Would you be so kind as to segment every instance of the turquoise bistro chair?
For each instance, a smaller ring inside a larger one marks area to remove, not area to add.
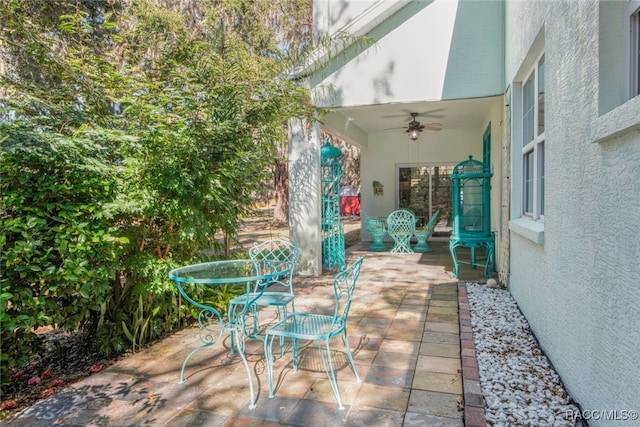
[[[335,337],[341,336],[347,357],[358,382],[360,381],[350,349],[346,327],[348,315],[356,283],[359,276],[363,258],[359,257],[352,265],[336,274],[333,283],[334,287],[335,305],[333,315],[327,315],[297,312],[290,314],[280,321],[266,329],[264,345],[268,371],[269,391],[269,397],[274,398],[272,345],[275,337],[291,338],[292,342],[293,371],[297,373],[298,365],[299,340],[316,341],[323,365],[340,409],[344,409],[340,396],[336,378],[330,345],[330,340]]]
[[[255,260],[263,260],[271,262],[284,262],[291,263],[292,267],[287,275],[283,277],[278,277],[266,284],[257,284],[253,292],[236,297],[229,304],[229,314],[231,318],[239,307],[245,305],[248,301],[252,301],[254,318],[252,325],[253,332],[247,334],[255,338],[258,334],[259,326],[257,310],[261,307],[276,307],[278,318],[287,315],[289,304],[294,312],[293,277],[295,268],[301,256],[301,251],[298,244],[285,239],[273,238],[253,245],[248,252],[249,258]],[[231,354],[235,351],[233,336],[231,342]],[[262,286],[267,286],[263,293]],[[281,353],[285,352],[281,346]]]

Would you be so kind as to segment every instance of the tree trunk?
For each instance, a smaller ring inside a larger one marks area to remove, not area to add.
[[[274,214],[273,218],[275,222],[282,223],[288,223],[288,166],[286,161],[278,159],[275,164],[274,171],[274,184],[275,188],[274,193],[275,201]]]

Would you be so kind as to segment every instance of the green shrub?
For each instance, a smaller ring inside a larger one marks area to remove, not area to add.
[[[77,137],[67,137],[53,133],[36,133],[21,126],[20,122],[0,124],[0,133],[5,135],[0,160],[1,189],[0,212],[1,285],[0,308],[0,320],[2,336],[2,383],[6,384],[9,370],[26,363],[30,355],[37,352],[38,343],[33,331],[40,327],[49,325],[77,331],[88,323],[108,298],[116,278],[122,241],[113,234],[117,231],[112,225],[103,206],[113,198],[115,183],[113,169],[100,161],[102,149],[90,140]]]

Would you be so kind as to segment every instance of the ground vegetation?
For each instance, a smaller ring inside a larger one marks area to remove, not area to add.
[[[279,26],[273,22],[295,21],[288,8],[306,5],[305,1],[229,0],[222,1],[104,0],[54,0],[43,2],[0,0],[0,160],[1,334],[0,373],[3,397],[25,377],[25,369],[45,368],[36,378],[54,379],[64,362],[34,364],[34,358],[45,350],[43,328],[82,334],[86,349],[111,358],[136,349],[191,321],[194,314],[179,298],[166,273],[172,268],[183,263],[233,255],[213,236],[234,234],[243,218],[250,216],[263,183],[271,172],[278,144],[286,140],[286,118],[295,117],[310,121],[318,115],[300,84],[286,77],[309,42],[282,44],[285,31],[301,31],[295,25]],[[256,22],[265,12],[277,21]],[[229,296],[219,296],[221,307]],[[89,367],[100,365],[92,357]]]

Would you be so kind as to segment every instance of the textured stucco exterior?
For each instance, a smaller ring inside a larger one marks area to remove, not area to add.
[[[328,0],[315,0],[316,21],[327,23],[325,31],[334,33],[340,30],[356,31],[366,24],[357,20],[352,24],[354,12],[361,11],[373,14],[377,9],[394,10],[395,14],[366,34],[374,44],[347,61],[338,69],[328,67],[327,73],[319,73],[312,84],[320,88],[315,101],[317,105],[339,107],[417,101],[471,98],[501,94],[504,90],[503,61],[503,4],[498,1],[468,1],[446,0],[409,2],[403,1],[373,1],[339,2]]]
[[[510,290],[530,324],[541,345],[572,395],[584,410],[638,410],[640,406],[640,328],[640,293],[639,278],[640,240],[635,233],[640,217],[640,96],[625,102],[605,115],[599,114],[599,92],[600,53],[600,8],[609,7],[608,2],[583,1],[579,2],[506,2],[506,37],[505,66],[507,79],[515,92],[531,54],[535,54],[542,46],[545,54],[546,97],[545,152],[545,212],[542,243],[536,243],[517,227],[512,227],[510,245]],[[519,216],[519,140],[513,137],[513,175],[511,219],[527,229],[527,221]],[[614,425],[608,420],[590,420],[589,425]]]
[[[396,207],[395,171],[399,164],[424,164],[463,161],[467,155],[481,156],[483,131],[491,125],[492,228],[496,233],[499,279],[508,286],[544,350],[575,400],[586,410],[609,411],[640,410],[640,290],[639,279],[640,241],[635,231],[640,221],[640,96],[625,98],[624,30],[621,12],[629,2],[585,0],[577,1],[348,1],[314,0],[314,21],[319,32],[330,33],[345,28],[375,37],[375,46],[334,64],[315,76],[313,85],[332,88],[316,98],[319,106],[366,107],[375,116],[375,107],[391,103],[458,100],[485,97],[492,102],[483,105],[483,123],[427,134],[426,139],[411,143],[401,134],[366,132],[350,124],[346,116],[330,116],[323,126],[361,147],[362,210],[370,216],[385,216]],[[545,53],[545,209],[543,221],[534,221],[521,215],[522,161],[521,129],[518,124],[521,83],[539,54]],[[374,196],[371,183],[374,179],[384,184],[384,196]],[[614,425],[613,421],[590,419],[589,426]]]

